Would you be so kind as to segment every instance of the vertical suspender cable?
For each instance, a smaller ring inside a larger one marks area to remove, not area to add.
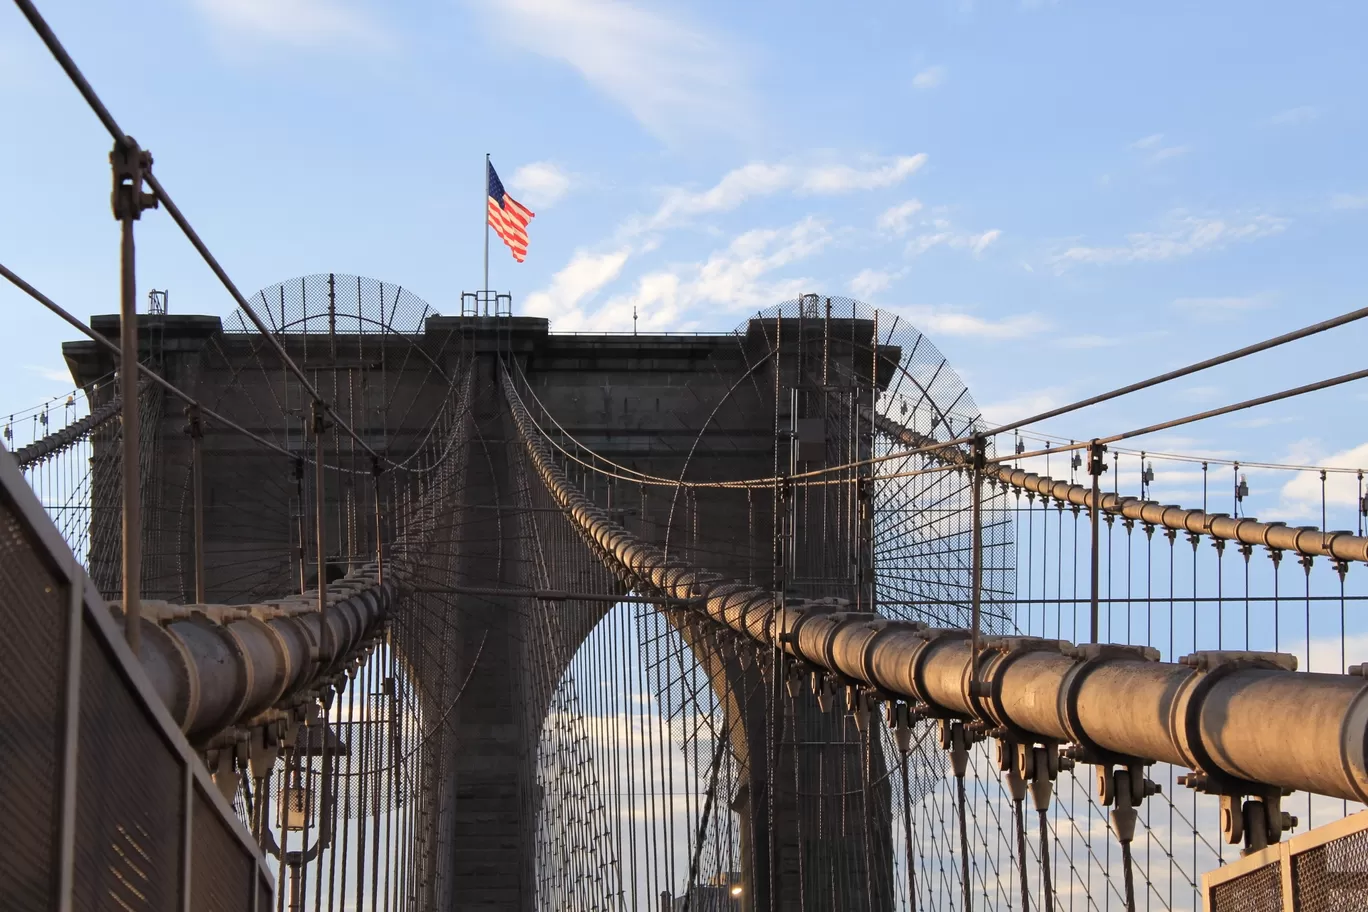
[[[191,439],[193,519],[194,598],[197,605],[207,603],[204,564],[204,512],[203,489],[203,455],[201,442],[203,435],[202,420],[198,406],[191,405],[185,409],[188,420],[187,429]]]
[[[1041,874],[1044,904],[1043,908],[1044,912],[1053,912],[1054,906],[1053,890],[1050,869],[1050,861],[1048,839],[1048,809],[1039,809],[1040,854]]]

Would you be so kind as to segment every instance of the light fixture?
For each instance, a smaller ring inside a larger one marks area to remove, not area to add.
[[[1249,489],[1246,475],[1241,474],[1236,489],[1236,497],[1237,501],[1242,501],[1245,497],[1249,496]]]
[[[743,891],[742,887],[739,885],[735,885],[731,887],[730,892],[732,896],[740,896]]]

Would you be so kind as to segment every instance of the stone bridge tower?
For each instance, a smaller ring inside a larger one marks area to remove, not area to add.
[[[521,443],[511,422],[499,373],[507,367],[565,435],[610,461],[661,478],[703,481],[766,478],[857,460],[870,452],[872,435],[859,432],[860,411],[893,373],[899,351],[870,356],[874,328],[869,321],[814,315],[751,320],[740,332],[722,335],[557,335],[540,318],[427,316],[419,333],[341,333],[309,322],[307,334],[287,327],[280,338],[325,395],[349,404],[356,428],[397,462],[416,452],[445,400],[464,395],[468,425],[458,498],[446,515],[454,558],[421,582],[413,600],[438,600],[457,635],[440,654],[423,642],[397,643],[417,687],[440,713],[450,690],[436,681],[460,681],[482,650],[481,669],[451,713],[442,740],[445,759],[424,784],[434,870],[426,872],[426,904],[443,909],[533,909],[534,772],[538,735],[548,698],[569,659],[608,604],[589,605],[550,634],[559,648],[537,650],[524,599],[491,594],[548,583],[566,591],[584,591],[584,579],[527,577],[527,523],[560,520],[526,512],[526,479],[517,473]],[[742,495],[710,489],[633,486],[586,478],[586,492],[638,535],[725,577],[810,598],[844,598],[852,610],[869,610],[874,581],[869,508],[853,481],[801,499],[780,485]],[[863,874],[858,901],[831,896],[832,908],[892,909],[891,863],[871,861],[892,851],[886,822],[862,843],[866,822],[851,821],[851,834],[801,825],[798,790],[817,789],[820,775],[851,784],[867,776],[856,751],[844,768],[819,770],[804,760],[804,744],[840,740],[840,725],[804,688],[792,733],[767,725],[766,689],[749,680],[761,672],[711,650],[680,626],[722,701],[739,720],[731,745],[744,777],[738,794],[726,796],[740,823],[747,906],[770,909],[769,885],[778,888],[777,908],[797,908],[800,875],[840,861]],[[308,558],[310,496],[298,466],[210,425],[205,440],[207,600],[238,602],[307,588],[317,571]],[[218,317],[147,315],[139,323],[143,351],[171,381],[250,430],[302,454],[309,450],[307,404],[298,386],[253,334],[225,331]],[[183,519],[190,454],[179,407],[151,392],[143,420],[156,429],[156,469],[147,480],[147,500],[161,506],[162,521],[149,523],[147,597],[189,602],[188,529]],[[328,458],[356,470],[324,495],[324,511],[374,502],[369,462],[335,434]],[[92,342],[72,342],[63,348],[77,380],[100,396],[112,395],[111,362]],[[333,525],[327,547],[338,568],[375,546],[371,531]],[[769,782],[766,759],[772,749],[799,776]],[[117,590],[117,566],[94,563],[92,572],[101,589]],[[290,501],[290,513],[255,523],[269,497]],[[95,317],[95,329],[117,336],[117,317]],[[606,573],[591,585],[625,590]],[[117,498],[105,510],[117,526]],[[881,756],[870,779],[884,779]]]

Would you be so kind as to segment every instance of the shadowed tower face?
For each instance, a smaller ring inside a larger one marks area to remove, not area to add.
[[[284,283],[258,295],[286,349],[362,438],[401,468],[373,475],[370,457],[336,431],[320,438],[329,474],[320,495],[300,461],[254,449],[209,424],[205,444],[207,601],[240,604],[312,587],[318,575],[317,512],[344,520],[324,524],[325,574],[365,562],[401,531],[386,525],[385,504],[420,503],[432,489],[447,492],[430,517],[439,544],[410,570],[409,595],[391,634],[425,727],[423,774],[414,785],[414,902],[420,909],[534,909],[557,861],[550,846],[570,822],[565,779],[548,759],[576,655],[613,635],[600,621],[634,582],[611,574],[559,513],[529,462],[506,396],[518,396],[574,483],[612,518],[683,564],[794,597],[841,599],[848,611],[967,623],[968,527],[953,516],[968,498],[960,476],[890,478],[869,463],[890,448],[877,416],[940,440],[964,436],[978,416],[962,387],[926,340],[891,317],[812,297],[758,316],[733,333],[714,336],[555,336],[536,318],[441,317],[398,287],[335,274]],[[706,689],[714,728],[708,762],[696,763],[714,832],[727,819],[726,851],[678,833],[691,848],[660,903],[700,909],[711,888],[738,909],[892,909],[895,877],[889,765],[877,716],[857,727],[841,692],[819,701],[802,672],[669,605],[659,631],[685,650],[695,706]],[[164,375],[234,421],[305,459],[317,448],[302,390],[258,339],[212,317],[144,316],[139,341]],[[189,492],[189,450],[179,409],[150,391],[142,408],[150,438],[146,501],[170,505],[145,533],[147,597],[187,602],[194,588],[183,504]],[[103,591],[118,591],[116,552],[101,544],[118,524],[117,501],[96,495],[91,537],[92,574]],[[65,350],[78,378],[88,387],[111,368],[92,345],[73,342]],[[891,526],[880,506],[936,506],[917,527]],[[440,459],[415,458],[440,415],[453,444]],[[616,885],[601,894],[625,896],[631,837],[617,833]],[[648,647],[619,641],[619,660],[645,661]],[[572,595],[551,602],[523,595],[531,589]],[[609,770],[599,768],[595,788],[606,795]],[[716,871],[698,869],[705,853]]]

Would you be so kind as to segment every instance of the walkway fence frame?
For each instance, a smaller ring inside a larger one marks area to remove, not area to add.
[[[121,627],[26,482],[12,454],[0,446],[0,694],[0,854],[7,875],[0,882],[0,908],[13,911],[124,908],[170,912],[265,912],[275,908],[275,882],[260,850],[170,716],[126,642]]]

